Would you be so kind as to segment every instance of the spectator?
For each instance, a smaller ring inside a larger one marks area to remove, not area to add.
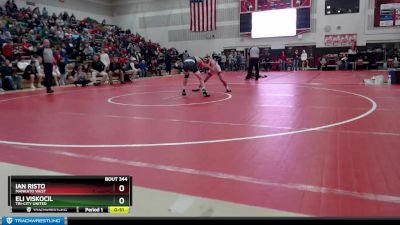
[[[61,78],[61,74],[59,68],[56,64],[53,64],[53,68],[52,72],[54,81],[56,86],[61,86],[59,85],[59,81]]]
[[[87,74],[84,70],[83,65],[77,65],[73,71],[74,79],[74,83],[77,87],[77,85],[82,85],[84,87],[90,83],[91,81],[87,78]]]
[[[47,7],[44,7],[42,13],[42,17],[46,19],[48,16],[48,12],[46,8]]]
[[[286,67],[287,59],[286,55],[284,51],[282,51],[279,57],[280,71],[286,71]]]
[[[13,60],[13,44],[11,40],[8,40],[5,44],[3,44],[2,50],[3,52],[3,56],[4,54],[5,58],[11,61]]]
[[[144,60],[143,59],[139,65],[138,64],[140,71],[141,69],[141,73],[142,77],[146,77],[147,75],[147,70],[146,61]]]
[[[160,65],[159,65],[157,60],[154,56],[151,60],[150,65],[151,70],[153,77],[154,75],[157,76],[161,76],[161,72]]]
[[[241,70],[242,60],[241,62],[242,56],[241,58],[241,53],[238,52],[237,56],[236,54],[236,61],[235,59],[236,64],[235,67],[236,65],[236,70]]]
[[[308,68],[308,56],[305,50],[303,50],[301,56],[302,66],[302,70],[306,70],[304,69]]]
[[[29,43],[28,43],[26,38],[23,38],[22,45],[22,49],[25,54],[31,55],[33,52],[33,46]]]
[[[272,58],[270,53],[268,52],[267,52],[264,59],[265,63],[265,70],[269,72],[270,71],[272,70]]]
[[[72,14],[70,18],[70,23],[73,27],[74,26],[77,24],[76,18],[74,14]]]
[[[113,82],[113,76],[118,76],[119,79],[121,84],[125,84],[124,79],[124,72],[122,66],[119,62],[119,61],[118,57],[114,57],[110,65],[109,78],[110,83],[112,86]]]
[[[167,74],[170,75],[171,75],[172,65],[172,58],[169,52],[167,52],[165,58],[165,66],[166,70],[165,68]]]
[[[243,53],[242,55],[240,52],[240,68],[241,72],[243,70],[245,70],[246,63],[246,59]]]
[[[348,67],[349,63],[348,58],[346,55],[342,54],[340,54],[339,68],[342,70],[346,70],[350,67]]]
[[[5,86],[7,90],[11,90],[22,89],[21,86],[22,77],[18,75],[14,74],[14,73],[11,62],[8,60],[6,60],[2,65],[0,68],[0,73],[3,85],[4,88]]]
[[[39,76],[38,71],[36,65],[36,61],[32,60],[28,66],[25,69],[24,73],[23,78],[30,81],[30,85],[31,89],[35,89],[36,88],[34,84],[36,80],[38,84],[38,86],[42,87],[41,86],[42,78],[43,77]]]
[[[233,52],[232,63],[232,71],[237,71],[237,52]]]
[[[318,68],[320,70],[326,70],[327,66],[327,61],[325,57],[321,57],[320,62],[320,64]]]
[[[83,52],[85,56],[86,61],[88,59],[92,59],[95,53],[94,49],[91,47],[89,43],[86,43]]]
[[[127,77],[128,75],[127,79],[124,80],[132,82],[139,74],[139,70],[135,67],[135,63],[137,60],[137,59],[133,57],[132,56],[126,64],[125,67],[125,73]],[[143,76],[143,74],[140,74],[140,76]]]
[[[221,55],[221,70],[224,71],[226,67],[227,59],[227,58],[224,52],[222,52]]]
[[[60,75],[61,73],[60,81],[60,85],[66,85],[67,75],[66,67],[69,62],[69,60],[65,50],[64,45],[62,45],[55,54],[56,54],[55,58],[57,58],[56,62],[59,69]]]
[[[110,62],[110,58],[108,54],[108,50],[106,47],[104,50],[103,48],[100,52],[100,60],[105,66],[105,70],[107,71],[109,70]]]
[[[299,66],[300,56],[298,49],[296,49],[292,57],[293,59],[293,69],[294,71],[298,71],[299,70]]]
[[[98,86],[105,83],[108,77],[104,63],[99,60],[99,56],[97,55],[95,55],[92,62],[90,72],[91,70],[92,76],[92,82],[94,82],[94,86]],[[97,77],[101,77],[102,78],[100,82],[97,82]]]

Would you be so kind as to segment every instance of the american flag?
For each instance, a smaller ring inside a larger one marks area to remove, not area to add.
[[[216,18],[217,14],[216,5],[217,7],[216,1],[218,0],[190,0],[190,30],[195,32],[199,32],[216,30]]]

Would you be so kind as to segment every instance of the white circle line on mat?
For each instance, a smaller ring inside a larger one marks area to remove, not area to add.
[[[156,92],[138,92],[127,94],[112,97],[107,100],[108,103],[112,104],[125,106],[142,107],[170,107],[185,106],[202,105],[227,101],[233,97],[230,93],[214,92],[226,95],[227,97],[223,99],[211,101],[201,102],[197,103],[177,104],[161,104],[157,105],[157,104],[152,105],[138,104],[132,104],[115,102],[114,100],[118,98],[135,95],[145,94],[162,93],[177,93],[173,91],[160,91]]]
[[[297,130],[293,131],[283,132],[272,134],[251,136],[234,138],[220,139],[200,141],[184,142],[175,142],[143,144],[124,144],[102,145],[97,144],[90,145],[68,144],[57,144],[35,143],[23,142],[0,140],[0,144],[17,145],[21,146],[40,147],[70,148],[112,148],[147,147],[177,146],[220,143],[239,141],[252,140],[268,138],[297,134],[311,132],[334,127],[350,123],[364,118],[368,116],[374,112],[377,108],[377,103],[372,99],[366,96],[359,94],[346,91],[326,88],[317,87],[313,87],[301,86],[314,89],[324,90],[348,94],[367,100],[371,103],[371,108],[364,113],[352,118],[342,121],[334,123],[316,127]]]

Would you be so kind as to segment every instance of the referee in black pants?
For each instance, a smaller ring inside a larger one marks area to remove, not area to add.
[[[43,43],[43,48],[39,50],[38,55],[42,58],[43,62],[45,78],[45,84],[47,92],[48,93],[54,93],[54,92],[51,88],[53,82],[52,77],[53,79],[53,67],[54,59],[53,52],[50,46],[50,41],[47,39],[45,39]]]
[[[251,79],[252,75],[253,69],[255,66],[256,74],[256,80],[258,80],[260,76],[259,75],[259,64],[260,52],[259,48],[254,46],[255,47],[250,48],[249,53],[250,58],[249,61],[248,73],[246,79],[247,80]]]

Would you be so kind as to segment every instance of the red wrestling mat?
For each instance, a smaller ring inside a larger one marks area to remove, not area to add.
[[[268,73],[269,77],[258,82],[245,80],[242,73],[226,73],[225,76],[233,90],[232,94],[224,93],[224,88],[216,76],[207,83],[211,98],[203,98],[200,93],[192,93],[189,89],[196,88],[197,80],[193,77],[186,97],[180,96],[182,77],[166,77],[136,81],[135,85],[57,89],[55,95],[47,95],[40,91],[0,95],[0,161],[54,171],[79,175],[131,174],[134,179],[134,185],[257,206],[317,216],[400,216],[400,153],[399,148],[400,128],[400,86],[368,86],[360,85],[363,79],[382,72],[359,71],[355,72],[317,72]]]

